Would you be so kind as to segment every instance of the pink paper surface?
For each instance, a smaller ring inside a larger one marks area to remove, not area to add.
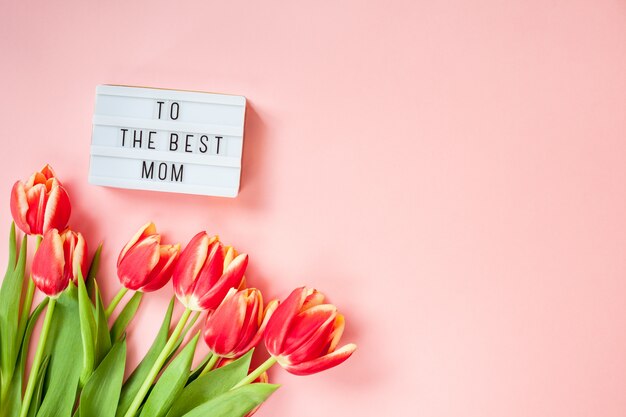
[[[626,2],[622,1],[465,1],[221,2],[203,0],[187,2],[122,1],[4,2],[0,4],[0,77],[1,175],[0,236],[6,236],[10,219],[8,196],[13,182],[50,162],[70,191],[74,209],[71,225],[84,232],[92,250],[104,240],[104,295],[109,300],[117,289],[114,266],[118,251],[141,224],[152,219],[167,240],[185,243],[202,228],[250,254],[249,283],[263,289],[267,297],[285,297],[293,287],[308,284],[325,292],[347,317],[345,341],[359,344],[356,354],[341,367],[310,377],[295,377],[275,367],[270,379],[283,385],[257,415],[266,417],[373,416],[557,417],[626,415]],[[241,194],[236,200],[95,187],[87,183],[91,121],[96,85],[106,83],[198,90],[246,95],[249,101]],[[131,364],[136,363],[151,341],[172,291],[170,286],[147,299],[129,337]],[[7,243],[1,238],[0,253],[4,264]]]

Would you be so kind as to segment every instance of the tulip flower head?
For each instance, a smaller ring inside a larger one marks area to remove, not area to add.
[[[141,227],[138,231],[125,246],[120,253],[117,264],[117,271],[120,282],[126,288],[137,291],[148,292],[155,291],[163,287],[171,278],[173,269],[180,252],[180,244],[172,245],[161,245],[161,235],[157,233],[155,224],[151,222]]]
[[[292,374],[301,375],[313,374],[339,365],[352,355],[356,348],[356,344],[348,344],[339,349],[336,349],[344,330],[345,322],[343,315],[339,314],[334,305],[324,303],[325,298],[323,294],[315,290],[303,287],[295,290],[289,296],[276,310],[269,321],[265,333],[266,348],[282,367]]]
[[[26,234],[37,234],[42,235],[52,228],[60,230],[65,228],[69,219],[71,211],[70,201],[67,192],[55,175],[51,167],[47,164],[42,170],[33,174],[25,183],[18,181],[13,185],[10,201],[10,209],[16,225]]]
[[[239,291],[233,289],[215,311],[208,316],[204,329],[204,339],[207,345],[214,354],[226,358],[237,358],[243,355],[258,344],[262,336],[268,321],[274,311],[278,306],[278,300],[271,301],[264,310],[262,295],[259,290],[250,288]]]
[[[60,234],[57,229],[51,229],[45,234],[40,246],[33,258],[32,269],[33,280],[38,289],[50,297],[56,297],[68,286],[70,281],[77,282],[79,273],[85,274],[87,270],[87,246],[82,234],[72,231],[68,228]]]
[[[192,239],[182,252],[173,274],[174,290],[178,299],[189,309],[197,311],[216,309],[230,290],[241,286],[248,261],[248,257],[245,253],[234,256],[234,249],[224,247],[217,237],[210,237],[206,232],[200,232]]]

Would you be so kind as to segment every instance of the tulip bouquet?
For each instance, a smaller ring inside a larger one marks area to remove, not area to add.
[[[318,291],[304,287],[294,290],[282,303],[275,299],[265,304],[260,290],[246,286],[247,256],[224,244],[215,236],[200,231],[183,250],[180,245],[163,244],[154,224],[144,224],[121,250],[116,265],[121,289],[107,306],[98,287],[101,245],[88,263],[87,242],[82,234],[67,227],[71,210],[69,194],[48,165],[25,182],[18,181],[12,189],[10,206],[14,222],[10,232],[8,266],[0,291],[0,417],[237,417],[250,416],[279,386],[270,383],[266,370],[277,363],[288,372],[297,375],[313,374],[335,366],[346,360],[357,349],[353,343],[338,348],[344,327],[344,318]],[[163,288],[172,279],[175,294],[149,350],[126,380],[126,332],[145,294]],[[263,341],[270,357],[256,369],[249,369],[254,348]],[[27,239],[34,236],[36,249],[31,266],[27,268]],[[194,361],[201,337],[211,353]],[[177,300],[185,310],[177,321],[172,319]],[[45,296],[41,304],[32,305],[37,289]],[[43,321],[38,338],[32,337],[36,323]],[[26,365],[32,341],[34,354],[30,368]],[[24,234],[19,244],[16,225]]]

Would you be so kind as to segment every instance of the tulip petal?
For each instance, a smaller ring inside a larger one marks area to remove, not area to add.
[[[194,286],[194,282],[200,270],[204,264],[207,258],[208,248],[211,240],[205,232],[201,232],[194,236],[182,252],[177,263],[173,273],[173,283],[175,292],[178,298],[182,301],[191,295]]]
[[[321,357],[305,362],[295,364],[285,363],[283,358],[277,358],[279,362],[287,371],[295,375],[311,375],[334,367],[342,363],[349,358],[356,349],[356,344],[349,344],[344,346],[340,349]]]
[[[120,264],[121,260],[125,255],[128,251],[131,248],[140,240],[146,238],[151,235],[156,235],[157,232],[155,224],[152,222],[148,222],[141,227],[137,232],[128,242],[124,247],[120,253],[118,257],[118,265]]]
[[[207,292],[209,288],[213,286],[221,277],[223,272],[224,250],[222,243],[217,240],[209,245],[207,258],[204,264],[200,270],[195,281],[194,293],[199,296]]]
[[[300,311],[303,311],[324,303],[325,298],[324,294],[312,288],[310,293],[304,301]]]
[[[47,164],[39,171],[46,179],[55,178],[56,176],[53,169],[52,168],[49,164]]]
[[[220,304],[230,289],[239,287],[248,263],[248,254],[240,254],[230,263],[228,268],[211,287],[207,285],[208,280],[204,280],[198,279],[198,284],[193,293],[198,297],[198,304],[203,309],[214,309]],[[223,258],[217,258],[216,263],[219,264],[223,262]]]
[[[243,302],[246,306],[246,314],[243,322],[238,341],[232,351],[232,355],[236,357],[243,355],[255,345],[258,341],[256,337],[258,333],[259,326],[262,319],[263,309],[262,293],[257,289],[247,289],[239,292],[243,295]]]
[[[281,301],[277,300],[272,300],[266,305],[265,310],[263,314],[263,320],[260,326],[261,329],[264,330],[269,322],[269,321],[276,310],[279,306]]]
[[[341,314],[337,314],[337,317],[335,318],[335,322],[333,326],[334,329],[331,335],[331,339],[330,344],[328,350],[329,352],[333,352],[336,348],[344,331],[345,327],[345,317]]]
[[[236,289],[241,290],[242,290],[246,288],[247,286],[246,278],[245,275],[244,275],[241,280],[239,287]]]
[[[337,315],[337,310],[334,305],[327,304],[314,307],[299,314],[292,324],[292,327],[283,346],[281,355],[285,356],[289,356],[290,360],[297,363],[312,360],[313,358],[321,356],[329,352],[331,337],[333,333],[335,320]]]
[[[63,246],[63,240],[56,229],[51,229],[44,237],[39,248],[34,257],[31,268],[33,279],[38,289],[47,295],[53,297],[57,295],[65,289],[70,281],[64,278],[64,266],[65,264]]]
[[[223,269],[226,270],[228,266],[237,255],[238,255],[235,249],[231,246],[226,246],[224,249],[225,256],[224,257],[224,262]]]
[[[257,345],[260,341],[263,336],[269,320],[279,304],[279,300],[272,300],[267,306],[263,314],[263,319],[256,332],[255,336],[249,340],[246,344],[237,347],[238,352],[236,356],[240,356],[244,354]]]
[[[242,279],[248,264],[249,259],[247,254],[239,254],[230,262],[228,266],[224,271],[222,276],[220,280],[227,281],[239,285]]]
[[[43,219],[42,231],[45,232],[52,228],[56,228],[60,230],[66,227],[70,217],[71,211],[71,207],[69,197],[66,191],[58,182],[55,177],[49,180],[53,183],[52,184],[45,207],[42,211]]]
[[[279,356],[282,351],[283,345],[293,321],[300,310],[304,301],[308,295],[309,290],[305,287],[301,287],[295,289],[275,311],[267,325],[265,341],[266,348],[271,355],[275,356]]]
[[[155,291],[165,286],[170,279],[180,251],[180,244],[175,245],[162,245],[160,248],[160,256],[159,261],[152,271],[147,279],[147,284],[142,287],[140,291],[147,292]]]
[[[76,242],[72,258],[72,278],[75,283],[78,281],[79,271],[82,276],[86,276],[87,268],[87,245],[85,239],[81,233],[76,233]]]
[[[73,279],[73,256],[76,244],[76,236],[69,229],[59,234],[63,242],[64,266],[64,276],[68,281]]]
[[[247,312],[245,300],[241,293],[236,293],[227,297],[207,319],[205,326],[204,337],[208,347],[217,355],[229,357],[239,340]]]
[[[297,348],[301,344],[309,340],[312,336],[321,327],[333,323],[337,314],[337,309],[334,305],[328,304],[322,304],[301,312],[297,315],[292,323],[292,326],[282,351],[284,353],[289,353]]]
[[[10,202],[10,207],[12,216],[16,224],[24,233],[29,234],[31,233],[29,225],[27,221],[27,215],[29,207],[24,185],[21,181],[17,181],[12,188]]]
[[[156,235],[152,235],[141,241],[131,248],[122,259],[117,269],[119,281],[126,287],[133,290],[137,290],[146,284],[149,275],[159,261],[159,237]]]
[[[26,181],[25,185],[27,189],[31,188],[36,185],[39,184],[43,184],[45,185],[48,179],[45,175],[40,172],[36,172],[31,175],[31,177]]]
[[[30,188],[31,189],[26,188],[26,196],[29,208],[27,214],[27,221],[31,229],[31,233],[38,234],[43,234],[44,232],[43,228],[44,222],[44,210],[47,198],[45,185],[37,184]]]

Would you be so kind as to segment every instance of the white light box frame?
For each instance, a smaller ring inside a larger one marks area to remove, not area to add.
[[[229,197],[237,197],[240,185],[246,100],[243,96],[123,86],[97,85],[90,157],[89,183],[98,185],[122,188]]]

